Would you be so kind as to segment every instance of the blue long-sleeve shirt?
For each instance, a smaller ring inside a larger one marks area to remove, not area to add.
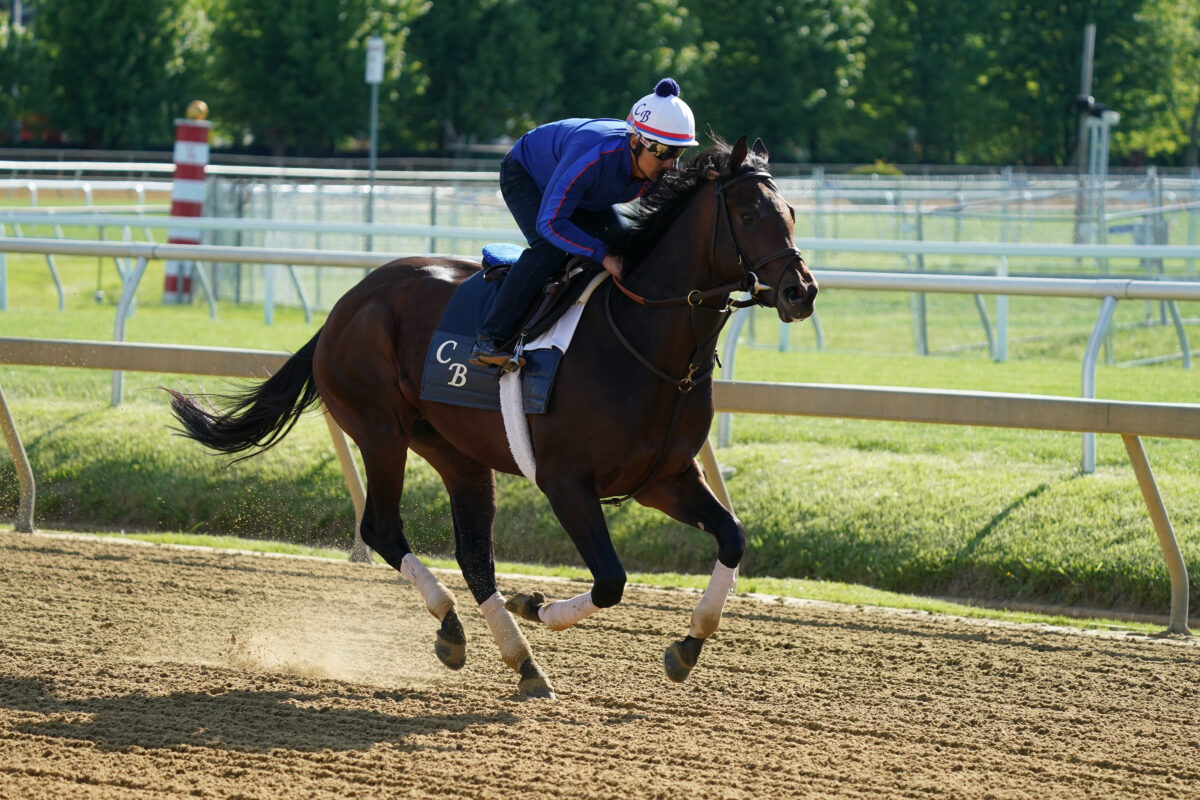
[[[526,133],[512,148],[512,157],[524,167],[543,192],[537,223],[539,233],[559,249],[601,262],[607,253],[607,244],[587,234],[570,222],[570,216],[578,208],[596,211],[636,199],[651,186],[649,181],[632,179],[629,138],[624,121],[612,119],[591,119],[573,118],[545,124]]]

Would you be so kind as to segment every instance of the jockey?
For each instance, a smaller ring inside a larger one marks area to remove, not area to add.
[[[481,326],[468,361],[477,365],[501,366],[515,359],[504,349],[546,282],[563,269],[569,256],[582,255],[602,265],[614,277],[622,276],[622,258],[607,251],[606,239],[620,224],[613,206],[643,196],[668,170],[676,168],[684,149],[696,144],[694,116],[679,96],[680,88],[672,78],[663,78],[653,92],[634,103],[625,121],[611,119],[567,119],[539,126],[521,137],[500,163],[500,188],[504,199],[529,245],[508,271],[489,314]]]

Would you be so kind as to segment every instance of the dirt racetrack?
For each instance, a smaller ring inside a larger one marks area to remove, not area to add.
[[[388,567],[147,545],[83,537],[0,533],[0,798],[593,798],[955,797],[972,798],[1200,798],[1200,649],[1191,642],[1093,635],[909,613],[731,597],[724,620],[687,684],[669,684],[659,663],[664,646],[684,633],[697,594],[629,588],[623,602],[560,634],[522,624],[560,699],[522,701],[460,579],[443,577],[456,592],[470,642],[466,668],[454,674],[435,661],[434,625],[415,592]],[[506,577],[503,591],[540,588],[559,598],[580,588]]]

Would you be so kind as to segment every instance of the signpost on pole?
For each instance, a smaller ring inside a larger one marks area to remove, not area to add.
[[[1083,181],[1089,169],[1089,162],[1087,153],[1088,131],[1088,114],[1092,101],[1092,85],[1096,27],[1094,23],[1086,23],[1084,31],[1084,36],[1081,67],[1081,89],[1076,101],[1079,114],[1078,123],[1077,160],[1078,186],[1075,221],[1074,242],[1079,243],[1091,242],[1092,237],[1085,227],[1086,207],[1085,192],[1090,191],[1092,187],[1085,188]]]
[[[365,81],[370,87],[370,113],[369,130],[370,134],[369,161],[369,189],[366,216],[367,223],[373,223],[373,206],[377,150],[378,97],[379,85],[382,81],[384,68],[384,41],[382,37],[372,36],[367,40],[365,75]],[[372,236],[368,235],[367,242],[367,251],[373,250]]]

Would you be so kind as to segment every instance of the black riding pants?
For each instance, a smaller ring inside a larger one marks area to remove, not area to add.
[[[537,220],[543,197],[542,191],[523,166],[510,156],[505,156],[500,167],[500,186],[502,195],[516,222],[529,244],[503,280],[494,304],[480,328],[479,334],[501,345],[515,336],[522,320],[532,307],[544,285],[564,268],[568,254],[548,242],[537,230]],[[577,210],[569,219],[586,233],[605,241],[620,224],[615,210],[608,208],[601,211]]]

